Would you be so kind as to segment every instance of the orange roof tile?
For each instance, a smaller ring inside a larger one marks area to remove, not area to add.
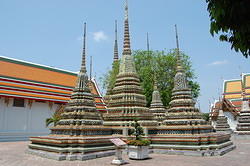
[[[0,96],[19,97],[31,99],[35,99],[59,102],[66,103],[69,99],[77,78],[77,74],[73,72],[63,70],[37,64],[30,63],[5,57],[0,57]],[[92,79],[90,86],[91,91],[94,95],[97,109],[102,111],[106,110],[106,106],[98,89],[95,79]]]

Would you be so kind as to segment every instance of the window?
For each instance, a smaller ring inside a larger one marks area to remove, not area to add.
[[[14,98],[13,105],[15,107],[24,107],[24,99],[18,98]]]

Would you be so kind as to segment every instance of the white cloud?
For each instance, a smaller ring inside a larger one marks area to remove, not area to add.
[[[221,60],[223,61],[215,61],[207,65],[211,66],[220,65],[224,65],[230,63],[226,60]]]
[[[94,40],[97,42],[104,41],[108,39],[108,36],[102,31],[97,31],[99,32],[94,32],[93,35]]]

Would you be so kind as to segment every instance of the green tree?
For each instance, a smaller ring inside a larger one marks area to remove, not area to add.
[[[211,24],[210,25],[210,32],[212,35],[220,33],[220,40],[222,41],[226,41],[231,43],[231,49],[235,49],[235,51],[239,51],[247,58],[250,54],[250,4],[249,0],[206,0],[206,1],[208,5],[207,9],[210,15]]]
[[[151,101],[152,97],[154,78],[157,80],[158,89],[161,95],[162,101],[165,106],[169,106],[168,105],[171,99],[172,90],[174,86],[174,77],[176,73],[176,54],[175,50],[171,50],[171,51],[167,53],[164,51],[149,51],[151,52],[140,50],[136,50],[138,51],[133,51],[133,54],[135,62],[136,69],[138,73],[141,83],[142,88],[147,101],[147,106],[150,106]],[[200,88],[198,83],[192,80],[195,78],[194,72],[191,67],[191,63],[189,58],[186,54],[182,54],[183,64],[184,68],[185,68],[188,81],[193,93],[193,97],[196,98],[199,96],[199,92]],[[115,77],[111,76],[112,71],[108,71],[108,73],[102,78],[103,82],[104,88],[107,88],[108,83],[111,82],[113,88],[115,81]]]
[[[209,113],[202,113],[202,118],[207,121],[209,121]]]
[[[102,83],[102,88],[106,90],[114,89],[113,88],[115,84],[116,78],[116,77],[119,72],[119,63],[120,63],[119,61],[115,61],[114,63],[113,61],[112,68],[113,69],[109,70],[105,75],[104,73],[104,76],[100,78],[100,80]]]

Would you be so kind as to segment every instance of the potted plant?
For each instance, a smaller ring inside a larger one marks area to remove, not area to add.
[[[143,134],[144,136],[143,129],[137,121],[136,119],[135,122],[131,125],[135,128],[131,129],[130,130],[129,135],[131,135],[135,136],[134,139],[128,140],[127,142],[128,146],[128,150],[129,158],[132,159],[142,160],[143,159],[149,158],[149,149],[150,141],[147,139],[142,138]]]

